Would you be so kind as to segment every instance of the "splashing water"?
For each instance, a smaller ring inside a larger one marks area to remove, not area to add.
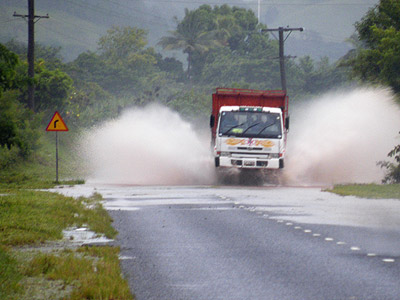
[[[375,164],[379,161],[388,160],[387,153],[400,142],[398,133],[400,129],[400,111],[393,99],[393,95],[389,90],[381,88],[361,88],[351,91],[344,91],[327,94],[320,98],[311,101],[294,109],[291,114],[292,116],[291,131],[288,138],[288,148],[285,175],[290,183],[307,184],[360,183],[379,182],[383,176],[383,170]]]
[[[291,130],[288,137],[288,146],[284,174],[287,184],[315,185],[320,184],[381,182],[383,171],[376,163],[383,160],[388,160],[387,153],[396,145],[400,143],[399,133],[400,127],[400,108],[395,104],[391,91],[381,88],[359,88],[352,91],[333,92],[299,105],[293,102],[291,114]],[[85,158],[91,175],[88,181],[115,184],[160,185],[210,184],[216,182],[213,161],[211,156],[209,135],[201,136],[194,131],[189,123],[182,120],[177,113],[158,105],[152,105],[145,108],[126,111],[118,119],[107,122],[85,134],[82,145]]]
[[[83,146],[86,160],[89,166],[91,177],[88,181],[115,184],[162,185],[206,184],[214,182],[214,169],[211,155],[209,138],[201,138],[192,128],[190,124],[182,120],[179,115],[164,107],[157,105],[151,105],[145,108],[126,111],[118,119],[107,122],[101,126],[85,134]]]

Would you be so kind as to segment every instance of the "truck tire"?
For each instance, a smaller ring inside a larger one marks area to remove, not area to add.
[[[279,167],[280,169],[284,168],[284,159],[280,159],[279,162]]]
[[[220,161],[219,157],[215,157],[215,167],[219,167],[220,165]]]

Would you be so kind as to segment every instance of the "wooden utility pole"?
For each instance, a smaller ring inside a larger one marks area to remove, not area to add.
[[[278,27],[280,28],[272,29],[263,29],[260,31],[265,32],[272,32],[278,31],[279,33],[279,39],[278,37],[279,43],[279,50],[280,68],[281,84],[282,90],[286,91],[287,90],[286,81],[285,62],[284,49],[284,43],[289,36],[292,32],[293,31],[299,31],[303,32],[304,28],[300,28]],[[284,36],[284,32],[289,32],[287,36],[285,38]]]
[[[30,108],[34,111],[35,110],[34,93],[34,84],[33,80],[34,76],[34,51],[35,43],[34,30],[35,18],[37,21],[42,18],[49,18],[48,14],[45,16],[36,16],[34,12],[34,0],[28,0],[28,15],[24,15],[18,14],[15,11],[13,15],[15,17],[21,17],[28,20],[28,51],[27,55],[28,65],[28,76],[30,79],[28,85],[28,104]]]

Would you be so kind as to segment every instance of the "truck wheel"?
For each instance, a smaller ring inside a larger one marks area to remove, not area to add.
[[[215,167],[219,167],[220,165],[220,161],[219,157],[215,157]]]
[[[284,159],[280,159],[279,162],[279,167],[280,169],[284,168]]]

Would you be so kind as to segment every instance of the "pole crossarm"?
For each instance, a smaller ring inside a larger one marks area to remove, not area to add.
[[[271,29],[269,28],[265,29],[261,29],[261,32],[279,31],[304,31],[304,28],[302,27],[295,28],[285,27],[278,27],[280,28]]]
[[[42,16],[34,15],[33,18],[38,20],[35,21],[35,23],[41,19],[43,18],[47,18],[47,19],[51,17],[47,14],[44,16]],[[13,17],[18,17],[25,18],[23,19],[29,18],[29,15],[26,15],[18,14],[15,12],[14,11]]]

